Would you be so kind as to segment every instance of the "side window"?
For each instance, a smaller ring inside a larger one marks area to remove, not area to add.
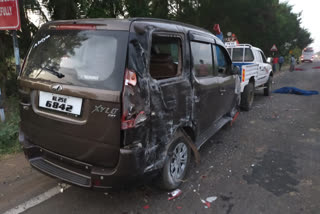
[[[153,36],[152,41],[151,51],[150,66],[150,75],[155,79],[162,79],[174,77],[179,76],[182,72],[182,52],[181,39],[176,37]]]
[[[263,61],[261,55],[259,51],[255,51],[255,53],[257,60],[256,61],[260,63],[264,62]]]
[[[250,62],[254,60],[254,56],[252,50],[249,48],[245,48],[245,54],[244,61],[246,62]]]
[[[193,73],[194,71],[196,77],[201,77],[212,76],[213,74],[213,66],[211,44],[206,43],[192,42],[191,43],[191,48],[193,63]]]
[[[267,63],[266,57],[265,56],[263,52],[259,51],[259,52],[261,55],[261,56],[263,63]]]
[[[228,59],[228,55],[224,48],[223,48],[219,46],[215,45],[216,52],[217,64],[217,68],[218,76],[224,76],[229,74],[230,64],[230,62],[226,59]]]

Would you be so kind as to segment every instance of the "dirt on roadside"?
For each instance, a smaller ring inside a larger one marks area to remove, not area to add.
[[[0,214],[14,207],[19,204],[24,202],[40,194],[49,189],[57,184],[57,181],[47,176],[41,174],[30,166],[23,153],[19,153],[15,154],[2,156],[0,160]]]

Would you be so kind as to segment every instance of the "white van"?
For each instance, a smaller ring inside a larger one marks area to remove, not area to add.
[[[306,47],[308,48],[304,48],[304,50],[302,52],[301,58],[301,62],[305,62],[307,61],[312,63],[314,59],[314,51],[312,47]]]

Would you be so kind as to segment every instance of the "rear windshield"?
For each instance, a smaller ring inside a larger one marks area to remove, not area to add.
[[[124,31],[87,30],[43,30],[38,33],[35,39],[34,43],[27,58],[22,75],[32,79],[44,80],[66,84],[94,88],[112,90],[116,91],[121,90],[123,81],[122,82],[125,66],[128,35],[128,32]]]
[[[315,51],[311,48],[305,48],[303,52],[307,53],[311,53]]]
[[[243,48],[233,48],[232,59],[232,61],[237,62],[243,62]],[[250,62],[254,60],[254,58],[252,50],[249,48],[245,48],[244,62]],[[232,50],[228,50],[230,54],[231,51]]]
[[[234,48],[233,50],[232,57],[232,61],[238,61],[242,62],[243,60],[243,48]]]

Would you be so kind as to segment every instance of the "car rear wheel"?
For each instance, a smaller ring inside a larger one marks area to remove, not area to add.
[[[272,76],[269,76],[269,78],[265,86],[267,87],[265,88],[264,89],[264,96],[270,96],[271,95],[272,85]]]
[[[251,82],[249,82],[249,83],[245,88],[241,96],[241,108],[246,111],[249,111],[251,108],[253,103],[254,97],[254,84]]]
[[[161,172],[161,177],[160,175],[159,182],[160,188],[167,190],[172,190],[177,188],[182,182],[187,172],[190,163],[191,151],[186,138],[182,132],[178,131],[175,136],[168,150],[167,155],[164,166]]]

